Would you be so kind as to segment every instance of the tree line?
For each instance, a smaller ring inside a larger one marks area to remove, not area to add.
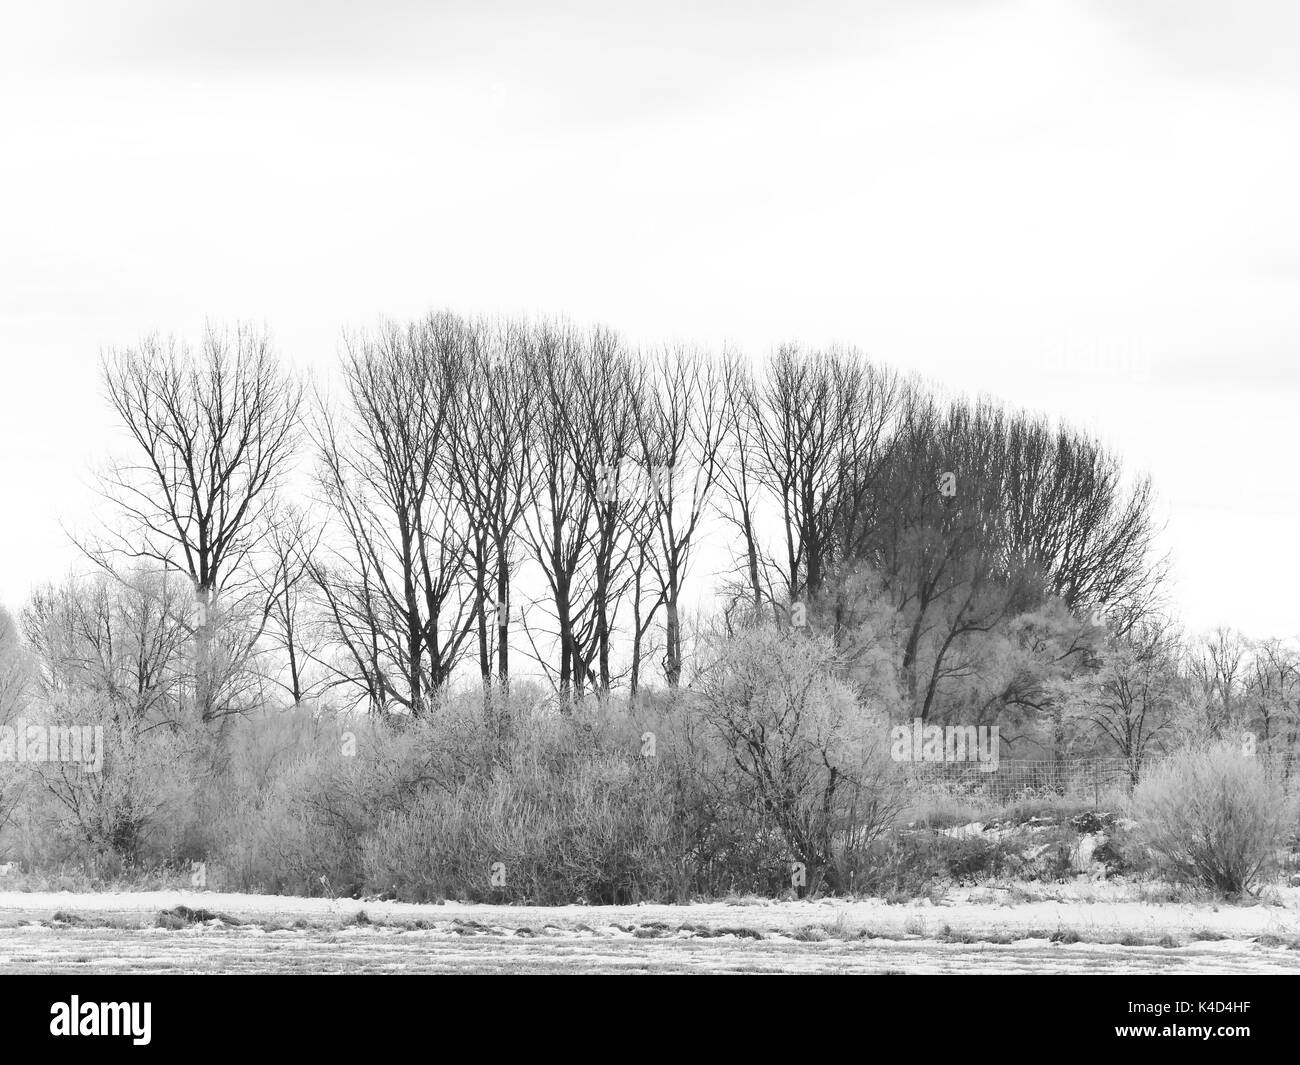
[[[104,849],[125,861],[220,858],[246,882],[310,891],[321,872],[369,884],[407,877],[425,892],[442,872],[406,868],[432,847],[471,885],[484,858],[514,848],[545,896],[606,889],[608,839],[636,838],[646,852],[628,866],[661,898],[687,867],[698,891],[777,882],[790,854],[839,886],[848,885],[901,802],[882,747],[891,722],[999,724],[1004,759],[1121,755],[1135,780],[1152,756],[1190,744],[1245,740],[1289,770],[1300,738],[1300,655],[1291,643],[1248,640],[1228,629],[1196,642],[1180,632],[1164,601],[1166,562],[1153,552],[1152,487],[1086,432],[982,398],[953,398],[847,348],[782,347],[760,359],[677,344],[637,351],[608,328],[441,313],[345,338],[336,375],[315,383],[289,371],[260,330],[208,328],[197,347],[156,336],[102,358],[103,390],[127,436],[98,477],[101,525],[77,538],[95,573],[38,588],[15,621],[0,611],[0,719],[104,724],[105,772],[47,765],[39,791],[0,779],[0,831],[23,802],[76,837],[60,849],[24,836],[33,862]],[[579,870],[554,868],[554,839],[591,847]],[[360,761],[341,754],[331,730],[364,725]],[[538,794],[565,816],[538,823]]]
[[[863,633],[887,613],[903,700],[921,718],[945,714],[986,639],[1051,601],[1078,617],[1100,609],[1125,630],[1156,603],[1163,569],[1153,558],[1150,483],[1126,481],[1117,458],[1084,433],[983,400],[950,399],[851,350],[782,347],[762,361],[680,345],[637,352],[607,328],[582,329],[565,322],[475,319],[444,312],[345,340],[337,389],[310,388],[283,368],[262,332],[209,328],[197,350],[156,337],[103,358],[103,388],[132,445],[99,479],[107,525],[82,546],[106,571],[121,576],[143,563],[192,587],[193,708],[206,721],[240,710],[244,668],[273,661],[279,685],[294,703],[334,690],[376,712],[426,713],[456,675],[472,670],[486,686],[506,687],[521,657],[564,698],[681,683],[699,628],[760,623],[826,631],[850,654],[865,653]],[[692,581],[716,594],[712,617],[687,617],[685,592]],[[719,574],[697,572],[707,542],[727,564]]]

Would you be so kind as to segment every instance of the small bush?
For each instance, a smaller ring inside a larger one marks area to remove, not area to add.
[[[1176,883],[1199,884],[1230,896],[1241,895],[1268,879],[1274,870],[1277,846],[1287,819],[1285,798],[1256,761],[1225,745],[1183,751],[1152,771],[1134,792],[1133,809],[1140,826],[1136,834],[1152,855],[1157,869]]]

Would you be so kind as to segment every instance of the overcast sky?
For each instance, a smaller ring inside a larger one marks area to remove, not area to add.
[[[0,601],[16,608],[34,583],[64,575],[75,562],[60,525],[84,526],[92,508],[88,470],[120,445],[95,379],[100,350],[157,329],[197,338],[205,319],[264,321],[291,362],[323,373],[335,361],[340,330],[444,307],[470,312],[560,313],[617,327],[635,341],[682,339],[736,344],[759,356],[784,339],[855,344],[879,360],[964,390],[985,392],[1090,427],[1136,471],[1153,475],[1175,565],[1175,603],[1193,630],[1227,622],[1255,635],[1300,633],[1296,406],[1300,395],[1300,6],[1286,3],[1125,2],[557,3],[278,2],[0,3]]]

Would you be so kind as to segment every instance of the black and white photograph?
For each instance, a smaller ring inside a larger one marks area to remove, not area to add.
[[[860,975],[882,1019],[914,996],[1111,995],[1057,1032],[1080,1046],[1251,1043],[1267,1028],[1259,978],[1300,973],[1300,458],[1300,6],[1265,0],[635,0],[0,1],[0,980],[46,996],[19,1016],[45,1046],[167,1048],[187,1002],[283,1000],[311,982],[315,1012],[390,995],[431,1002],[417,976]]]

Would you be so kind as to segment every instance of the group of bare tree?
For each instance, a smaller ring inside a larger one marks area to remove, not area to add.
[[[346,339],[337,386],[309,389],[277,361],[263,333],[209,329],[198,351],[156,338],[104,358],[105,390],[133,445],[101,478],[108,530],[82,544],[112,577],[142,588],[142,566],[191,589],[191,609],[176,611],[189,664],[171,669],[173,697],[215,723],[276,691],[299,705],[332,691],[373,711],[424,714],[455,677],[476,673],[487,690],[505,690],[521,660],[567,701],[587,693],[687,683],[692,636],[691,594],[713,592],[722,624],[822,629],[850,659],[883,634],[864,620],[887,612],[905,705],[923,718],[949,713],[991,634],[1013,634],[1015,620],[1056,601],[1075,617],[1104,608],[1121,628],[1140,620],[1158,586],[1147,484],[1126,485],[1116,459],[1086,435],[984,402],[949,401],[850,350],[781,348],[761,364],[680,345],[634,352],[612,331],[554,322],[471,319],[445,313]],[[1012,677],[991,700],[1033,704],[1032,685]],[[712,550],[720,572],[700,572],[701,553]]]

